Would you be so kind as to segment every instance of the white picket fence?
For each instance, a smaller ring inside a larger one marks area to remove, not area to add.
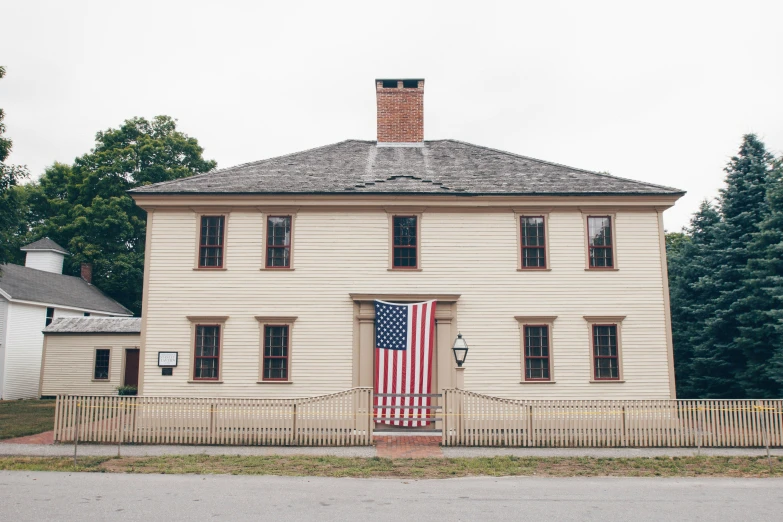
[[[783,447],[783,400],[543,400],[527,401],[497,398],[461,390],[445,390],[442,441],[443,446],[579,447],[747,447]]]
[[[317,397],[289,399],[142,397],[116,396],[57,396],[54,437],[57,442],[73,442],[77,433],[79,442],[170,444],[291,445],[317,446],[368,445],[372,444],[372,388],[354,388],[342,392]]]

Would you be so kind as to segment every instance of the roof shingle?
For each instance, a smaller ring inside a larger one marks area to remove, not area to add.
[[[118,333],[136,334],[141,332],[141,318],[107,318],[85,317],[76,317],[74,318],[61,318],[55,320],[42,331],[46,334],[69,333]]]
[[[79,277],[58,274],[12,264],[1,265],[0,289],[9,295],[12,299],[40,303],[50,304],[122,315],[133,315],[130,311],[119,303],[103,294],[98,288],[87,283]]]
[[[129,192],[137,194],[374,194],[518,195],[682,195],[680,190],[565,166],[454,140],[426,141],[423,147],[378,147],[374,141],[347,140],[342,142],[284,156],[258,161],[177,180],[139,187]]]

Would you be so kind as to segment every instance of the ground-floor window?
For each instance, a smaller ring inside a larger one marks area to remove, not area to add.
[[[524,339],[525,381],[546,381],[550,380],[549,325],[524,325]]]
[[[289,360],[289,325],[264,325],[263,374],[262,379],[266,381],[284,380],[288,380]]]
[[[94,363],[93,380],[109,380],[110,357],[111,349],[96,349],[95,353]]]
[[[618,346],[617,325],[605,325],[595,324],[592,328],[594,380],[619,380],[620,376],[619,367],[619,357]]]
[[[221,332],[221,325],[196,325],[194,360],[194,380],[219,380],[219,363]]]

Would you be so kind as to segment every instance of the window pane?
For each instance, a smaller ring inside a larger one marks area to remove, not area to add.
[[[619,362],[617,340],[617,329],[616,325],[593,325],[593,346],[595,379],[619,379]]]
[[[291,216],[269,216],[267,220],[267,238],[266,267],[290,267],[291,226]]]
[[[289,326],[285,325],[278,326],[264,326],[263,369],[263,379],[288,379],[288,356],[289,334]]]
[[[612,242],[611,217],[588,217],[588,230],[589,244],[592,246],[611,246]]]
[[[224,240],[224,216],[201,216],[201,223],[200,235],[199,264],[200,267],[222,267],[223,248]]]
[[[194,370],[194,378],[199,379],[218,379],[219,373],[220,326],[204,326],[198,325],[196,329]]]
[[[549,346],[548,342],[549,326],[524,326],[525,365],[525,380],[550,380],[549,354]]]
[[[94,379],[98,380],[107,379],[109,378],[109,372],[110,350],[106,349],[96,350],[95,356]]]

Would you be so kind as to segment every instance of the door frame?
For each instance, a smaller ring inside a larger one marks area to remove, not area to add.
[[[142,372],[142,368],[141,351],[139,346],[123,346],[122,349],[122,361],[120,378],[121,386],[125,386],[125,375],[127,352],[129,350],[139,350],[139,358],[138,379],[137,383],[140,383],[140,377]]]
[[[374,362],[375,352],[374,341],[375,311],[374,300],[398,303],[413,303],[431,300],[437,300],[435,316],[435,343],[432,361],[432,393],[442,394],[444,389],[454,388],[456,384],[456,372],[451,349],[453,341],[459,332],[457,316],[457,306],[460,294],[366,294],[350,293],[350,297],[354,303],[353,360],[352,387],[370,387],[374,389],[375,381]],[[433,405],[438,405],[437,400],[433,400]]]

